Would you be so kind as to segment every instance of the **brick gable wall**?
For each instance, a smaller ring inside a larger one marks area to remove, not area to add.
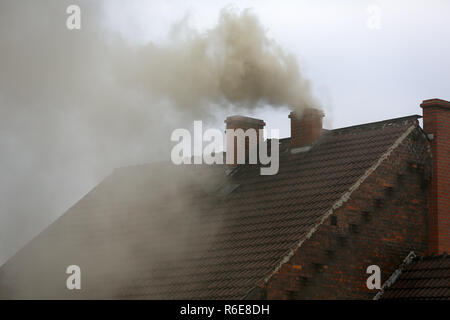
[[[252,297],[272,299],[372,299],[377,290],[369,290],[366,286],[366,267],[373,264],[380,266],[382,273],[382,284],[387,279],[412,249],[418,254],[425,254],[428,248],[428,234],[427,191],[431,167],[429,145],[421,130],[417,127],[400,145],[364,182],[352,195],[348,201],[324,222],[310,238],[306,240],[293,257],[276,272],[265,286]]]

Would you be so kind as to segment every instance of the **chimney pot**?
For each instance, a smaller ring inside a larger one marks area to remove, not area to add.
[[[256,129],[257,144],[259,141],[259,130],[264,128],[266,124],[263,120],[258,119],[239,115],[235,115],[227,117],[225,121],[226,125],[226,129],[231,129],[235,130],[238,129],[242,129],[244,132],[249,129]],[[235,136],[234,141],[234,163],[230,165],[237,166],[237,139]],[[249,149],[249,143],[248,139],[245,139],[245,155],[248,159]],[[227,153],[231,146],[231,142],[227,140]]]
[[[320,137],[322,133],[322,121],[324,114],[321,110],[313,108],[306,109],[300,114],[297,112],[292,112],[288,115],[291,120],[291,147],[296,148],[310,145],[316,141]]]

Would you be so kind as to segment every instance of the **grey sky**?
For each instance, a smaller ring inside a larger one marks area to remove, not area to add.
[[[141,141],[154,141],[136,138],[143,132],[155,140],[154,133],[146,130],[146,124],[166,115],[164,111],[150,113],[140,109],[145,105],[133,95],[114,95],[111,84],[96,69],[109,67],[94,64],[103,60],[96,54],[104,49],[101,41],[116,41],[112,38],[104,39],[96,28],[95,36],[87,40],[81,37],[74,40],[65,33],[66,6],[72,3],[81,3],[83,36],[97,23],[135,45],[143,45],[148,42],[165,43],[172,24],[183,19],[201,32],[215,26],[221,9],[227,6],[252,9],[266,29],[269,37],[275,39],[284,49],[297,57],[304,75],[310,79],[313,90],[326,113],[325,127],[334,128],[420,113],[419,103],[424,99],[435,98],[450,100],[450,26],[448,20],[450,1],[340,1],[181,1],[107,0],[98,12],[80,1],[34,1],[26,3],[6,0],[0,7],[0,57],[4,64],[0,64],[0,133],[0,264],[49,224],[100,181],[115,167],[135,164],[153,159]],[[289,110],[267,108],[243,114],[265,119],[268,128],[279,128],[282,137],[289,136]],[[380,10],[380,29],[369,28],[367,24],[374,12],[368,10],[372,5]],[[112,108],[85,109],[98,101],[105,105],[112,104]],[[224,112],[215,120],[214,127],[223,127]],[[96,83],[94,93],[84,83],[86,78]],[[136,130],[129,130],[121,121],[128,118]],[[135,106],[132,112],[122,109],[119,102]],[[59,93],[52,98],[49,94],[55,85]],[[77,50],[77,42],[91,51]],[[43,61],[52,67],[46,69],[39,65]]]

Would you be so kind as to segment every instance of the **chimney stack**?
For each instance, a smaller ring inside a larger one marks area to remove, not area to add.
[[[308,146],[315,142],[322,134],[322,118],[324,117],[324,113],[320,110],[312,108],[309,108],[304,110],[302,114],[298,114],[297,112],[292,112],[288,115],[291,120],[291,147],[295,148],[298,147]]]
[[[245,133],[249,129],[256,129],[256,146],[259,142],[259,130],[264,128],[266,123],[262,120],[243,116],[235,115],[227,117],[225,121],[226,125],[226,129],[231,129],[235,130],[238,129],[242,129]],[[234,163],[231,165],[237,165],[237,137],[234,137]],[[245,137],[245,152],[246,164],[248,159],[249,153],[249,138]],[[227,154],[231,147],[231,141],[227,140],[227,148]]]
[[[429,249],[430,253],[440,254],[444,252],[450,252],[450,102],[439,99],[424,100],[420,106],[423,110],[423,128],[431,141],[432,155],[433,160],[432,179],[429,191]]]

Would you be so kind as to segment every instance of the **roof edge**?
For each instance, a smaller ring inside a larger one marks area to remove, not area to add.
[[[379,121],[360,124],[344,127],[333,129],[329,131],[336,132],[343,131],[351,129],[355,129],[360,127],[373,126],[384,124],[388,123],[405,121],[412,120],[417,120],[423,118],[423,116],[419,115],[409,115],[411,116],[407,116],[389,119]]]
[[[300,239],[296,245],[292,248],[289,251],[281,260],[271,273],[261,281],[257,282],[263,284],[267,284],[268,282],[278,270],[294,256],[298,249],[302,246],[304,242],[310,238],[325,221],[330,216],[338,209],[344,205],[350,198],[353,192],[357,190],[364,181],[386,160],[409,135],[418,126],[414,124],[409,127],[404,132],[372,166],[350,187],[348,191],[343,194],[322,217],[320,221],[314,226],[310,230],[305,236],[304,238]],[[245,296],[247,296],[250,291],[254,289],[253,287]]]

